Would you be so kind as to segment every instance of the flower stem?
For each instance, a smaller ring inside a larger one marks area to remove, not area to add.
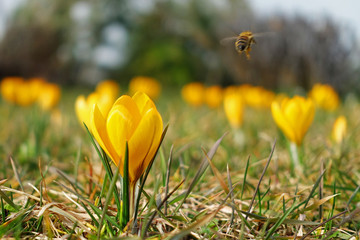
[[[130,183],[129,196],[129,215],[130,219],[134,216],[135,206],[135,195],[136,187],[136,183]]]
[[[292,175],[295,175],[295,169],[299,172],[303,171],[302,170],[302,162],[299,156],[298,146],[294,142],[290,142],[290,154],[292,162],[291,163],[291,167]]]
[[[245,136],[243,130],[240,128],[234,128],[234,142],[235,142],[237,147],[240,147],[240,149],[243,149],[245,144]]]
[[[298,152],[297,145],[293,142],[291,142],[290,145],[290,150],[291,158],[293,162],[293,164],[296,168],[297,167],[300,165]]]

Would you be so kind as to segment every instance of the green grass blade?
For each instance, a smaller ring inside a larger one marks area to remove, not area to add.
[[[92,220],[95,226],[99,228],[99,223],[90,211],[86,206],[84,203],[85,202],[80,202],[81,205],[85,210],[88,214]]]
[[[228,188],[231,189],[233,184],[232,183],[232,179],[231,179],[229,166],[227,163],[227,174]],[[232,227],[234,221],[235,215],[235,210],[233,206],[231,206],[232,210],[230,220],[229,222],[231,227]],[[234,196],[233,192],[230,197],[231,197],[231,201],[232,205],[235,205]]]
[[[105,196],[106,192],[106,186],[108,185],[109,175],[107,174],[105,174],[103,181],[102,186],[99,197],[100,197],[100,199],[103,197],[107,197]],[[101,200],[100,202],[99,200],[97,205],[99,206],[101,204]]]
[[[250,155],[249,154],[247,161],[245,169],[243,182],[242,187],[240,198],[241,202],[243,198],[244,189],[245,189],[247,175],[249,166],[250,159]]]
[[[358,185],[354,192],[353,192],[346,205],[347,209],[349,209],[350,204],[358,192],[360,188],[360,185]]]
[[[304,235],[300,240],[304,240],[305,239],[314,231],[318,228],[329,222],[334,219],[346,213],[348,211],[344,211],[330,218],[325,221],[324,221],[313,228],[307,232],[308,233]]]
[[[128,143],[126,140],[125,146],[125,150],[124,163],[123,170],[122,189],[122,202],[120,220],[120,225],[123,229],[129,221],[130,217],[130,204],[134,204],[130,202],[130,191],[129,186],[130,182],[129,181],[129,156],[128,151],[129,151],[128,147]],[[119,167],[118,169],[117,167],[117,173],[118,171]]]
[[[69,234],[69,235],[68,239],[71,240],[74,233],[76,233],[75,230],[78,224],[76,221],[75,223]]]
[[[85,191],[82,187],[78,185],[75,179],[73,179],[67,175],[67,174],[62,171],[58,169],[56,169],[56,171],[59,175],[61,177],[72,186],[75,191],[81,190],[80,191],[83,193],[85,193]]]
[[[112,180],[113,174],[109,161],[106,154],[102,148],[100,152],[100,150],[97,145],[91,133],[85,123],[84,124],[85,128],[91,140],[92,144],[94,147],[98,155],[101,160],[106,172],[106,173],[109,177],[110,181]],[[118,191],[117,188],[112,189],[114,190],[115,201],[117,206],[118,212],[120,212],[121,206],[121,204]]]
[[[232,194],[235,188],[238,184],[236,184],[229,192],[222,202],[220,203],[218,208],[212,213],[193,223],[187,228],[184,229],[179,232],[181,233],[172,234],[169,239],[174,240],[178,240],[182,239],[193,231],[197,228],[201,227],[202,226],[213,219],[220,210],[225,204],[227,200]]]
[[[265,240],[269,239],[272,235],[285,220],[288,215],[295,210],[297,206],[294,204],[284,213],[286,214],[283,214],[281,218],[279,218],[277,222],[272,226],[268,232],[268,233],[265,238]]]
[[[12,157],[12,156],[9,157],[13,170],[14,174],[17,180],[22,191],[24,191],[24,189],[21,179],[17,170],[16,164],[15,163]]]
[[[6,215],[4,206],[3,199],[4,198],[0,197],[1,203],[1,211],[2,215],[1,213],[2,223],[4,223],[6,219]]]
[[[331,218],[334,214],[336,203],[337,198],[334,198],[333,201],[332,207],[329,213],[329,217],[327,218]],[[328,230],[332,229],[332,221],[327,224],[326,225],[326,229]],[[334,181],[333,189],[333,193],[335,196],[337,188],[336,187],[336,181]]]
[[[360,216],[360,208],[358,208],[356,209],[348,214],[348,215],[343,217],[340,222],[340,224],[339,222],[335,228],[330,231],[328,231],[325,235],[324,240],[331,238],[334,233],[341,227],[348,223],[348,222],[352,222],[354,224],[357,218],[357,223]],[[348,212],[348,210],[347,210],[342,213],[344,213]],[[332,217],[335,218],[335,217],[336,216]],[[356,235],[358,235],[357,232]]]
[[[116,170],[115,175],[114,175],[110,184],[109,189],[107,193],[106,198],[104,205],[103,210],[99,224],[98,233],[97,237],[100,239],[101,231],[102,227],[104,223],[104,220],[112,195],[114,192],[113,188],[117,187],[116,186],[116,182],[118,178],[119,172],[119,166]]]
[[[263,178],[268,167],[272,158],[272,156],[274,152],[276,144],[276,140],[275,140],[269,156],[265,167],[263,170],[262,174],[259,180],[256,188],[252,198],[251,202],[249,206],[248,212],[250,212],[256,196]]]
[[[144,230],[141,235],[143,239],[145,236],[145,234],[147,230],[150,226],[151,222],[152,222],[156,215],[156,213],[161,212],[160,210],[161,208],[167,201],[172,194],[176,192],[179,187],[183,184],[185,180],[182,180],[169,194],[165,196],[165,197],[162,201],[157,207],[156,205],[156,210],[153,214],[149,219],[146,226],[145,226]]]
[[[74,191],[68,187],[60,183],[58,183],[61,187],[65,189],[75,195],[84,202],[86,202],[91,208],[98,217],[99,219],[103,211],[100,210],[94,205],[85,197]],[[106,220],[110,222],[111,224],[120,229],[120,226],[114,219],[107,215],[105,215]]]
[[[170,235],[167,239],[174,240],[180,240],[185,239],[186,235],[187,236],[193,231],[204,225],[210,221],[214,218],[218,211],[216,211],[212,213],[207,215],[201,219],[192,224],[186,228],[183,229],[178,233]]]
[[[326,168],[320,175],[314,185],[308,197],[305,202],[304,209],[305,209],[308,203],[312,197],[317,188],[320,183],[323,176],[326,170]]]
[[[81,158],[81,143],[76,154],[75,161],[74,169],[74,173],[75,185],[79,184],[78,183],[77,180],[78,182],[78,171]]]
[[[0,237],[2,237],[9,231],[19,227],[21,224],[32,211],[35,207],[37,205],[34,205],[26,209],[23,209],[17,212],[13,218],[4,223],[0,225]]]
[[[0,188],[0,194],[2,198],[3,199],[13,208],[17,211],[19,211],[20,207],[19,209],[19,206],[18,206],[4,193]]]
[[[174,158],[172,158],[173,152],[173,144],[170,149],[169,159],[168,159],[166,175],[165,190],[165,196],[169,195],[168,194],[169,188],[169,183],[171,168],[172,159]],[[164,214],[167,215],[167,202],[166,200],[164,207]]]
[[[174,211],[174,212],[178,212],[182,205],[185,201],[187,197],[188,197],[190,193],[196,185],[200,178],[202,177],[206,170],[209,164],[207,157],[205,156],[198,171],[197,172],[185,194],[181,202]],[[222,140],[227,134],[228,133],[225,133],[218,139],[207,154],[208,158],[211,160],[215,154],[217,149],[219,146]]]

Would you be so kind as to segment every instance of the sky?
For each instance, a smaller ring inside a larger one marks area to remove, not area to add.
[[[3,35],[5,30],[6,22],[6,20],[12,13],[15,10],[19,3],[23,2],[25,0],[0,0],[0,39]]]
[[[271,15],[275,13],[280,13],[286,16],[290,16],[298,14],[304,15],[308,17],[313,20],[326,16],[331,18],[342,27],[349,27],[354,30],[359,43],[360,35],[360,0],[345,0],[341,1],[335,0],[249,0],[248,2],[250,3],[255,11],[260,14]]]

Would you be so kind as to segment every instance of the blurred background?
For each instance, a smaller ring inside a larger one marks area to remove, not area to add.
[[[308,91],[315,82],[327,83],[335,87],[340,94],[351,92],[360,93],[360,53],[359,49],[360,19],[356,11],[360,6],[357,0],[348,1],[340,6],[333,1],[301,1],[300,5],[284,0],[255,1],[227,0],[109,0],[105,1],[25,0],[1,0],[0,5],[0,79],[9,76],[20,76],[25,78],[42,77],[64,86],[93,86],[105,79],[113,79],[125,86],[134,76],[143,75],[156,78],[165,86],[181,86],[189,82],[198,81],[209,85],[218,84],[224,86],[232,84],[245,84],[260,85],[270,89],[286,90],[296,86]],[[251,59],[247,60],[244,54],[240,55],[235,51],[234,42],[224,45],[220,44],[221,39],[237,35],[241,32],[248,30],[257,33],[267,32],[271,33],[255,39],[257,43],[251,51]]]

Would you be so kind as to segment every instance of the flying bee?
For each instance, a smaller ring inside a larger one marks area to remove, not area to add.
[[[230,40],[235,40],[235,50],[240,54],[243,52],[245,52],[247,59],[250,59],[250,55],[249,53],[251,50],[251,45],[256,43],[254,37],[259,36],[264,34],[265,33],[260,33],[254,34],[250,31],[243,31],[245,32],[241,32],[238,36],[234,37],[231,37],[222,39],[220,43],[223,44]]]

